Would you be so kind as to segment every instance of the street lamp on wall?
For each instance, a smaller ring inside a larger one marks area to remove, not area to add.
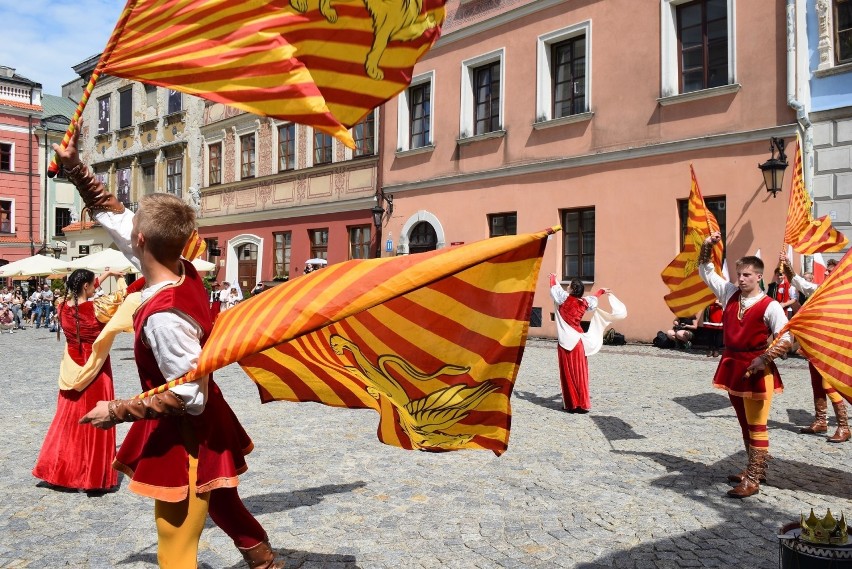
[[[774,197],[782,190],[784,172],[788,165],[784,148],[784,139],[772,137],[770,141],[771,158],[759,165],[764,177],[764,181],[768,192]]]
[[[374,224],[377,229],[381,228],[385,214],[386,214],[389,219],[393,212],[393,196],[380,193],[377,196],[377,204],[371,208]],[[383,201],[387,206],[385,209],[382,205]]]

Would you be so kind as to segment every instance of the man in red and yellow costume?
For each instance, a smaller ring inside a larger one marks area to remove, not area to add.
[[[769,446],[767,424],[773,393],[783,391],[781,379],[773,360],[787,353],[791,344],[789,334],[785,333],[771,348],[767,348],[770,337],[779,333],[788,320],[781,305],[764,294],[758,286],[764,267],[760,258],[751,256],[743,257],[736,262],[737,284],[730,283],[715,273],[711,257],[712,247],[721,240],[720,232],[714,232],[703,242],[699,258],[699,272],[702,279],[717,297],[724,307],[723,319],[724,350],[713,381],[713,386],[727,391],[741,428],[748,457],[748,467],[741,473],[729,476],[729,480],[739,482],[727,495],[736,498],[743,498],[759,493],[760,482],[765,480]]]
[[[251,451],[252,443],[211,377],[207,376],[144,399],[100,401],[80,421],[106,430],[121,422],[134,422],[120,447],[113,466],[131,477],[130,490],[155,500],[155,518],[158,535],[158,562],[163,568],[181,568],[197,566],[197,548],[207,515],[234,541],[250,568],[281,569],[284,563],[276,561],[265,531],[245,507],[237,492],[238,475],[247,469],[243,456]],[[109,194],[77,156],[78,127],[66,150],[53,145],[66,171],[87,206],[127,256],[141,271],[145,279],[141,305],[134,314],[134,351],[143,390],[153,389],[194,369],[202,347],[212,328],[207,292],[194,266],[179,256],[195,227],[195,213],[189,205],[169,194],[145,195],[135,215]]]

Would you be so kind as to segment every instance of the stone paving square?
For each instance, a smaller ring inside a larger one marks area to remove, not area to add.
[[[260,406],[254,385],[237,365],[218,372],[215,378],[256,444],[239,489],[246,503],[268,531],[274,548],[288,559],[288,568],[320,569],[439,568],[636,568],[727,567],[756,569],[778,567],[778,529],[812,507],[822,515],[828,507],[852,518],[852,443],[831,445],[820,436],[799,435],[798,428],[809,422],[813,409],[806,360],[793,357],[779,364],[787,390],[774,401],[769,423],[772,460],[761,494],[743,501],[728,499],[726,476],[743,468],[746,460],[736,419],[724,393],[709,387],[718,359],[638,345],[605,348],[590,360],[592,413],[578,416],[561,411],[555,341],[530,339],[513,395],[513,423],[509,450],[501,457],[473,451],[436,454],[401,450],[381,444],[375,434],[379,418],[373,411],[336,409],[315,404],[272,403]],[[128,492],[125,478],[118,492],[97,496],[42,488],[30,473],[55,408],[58,368],[64,343],[42,329],[0,335],[0,431],[0,567],[49,567],[147,569],[157,566],[152,502]],[[199,568],[210,569],[245,567],[228,537],[209,522],[200,543]],[[117,397],[130,397],[140,391],[128,335],[123,335],[112,349]],[[120,425],[117,439],[122,440],[128,425]]]

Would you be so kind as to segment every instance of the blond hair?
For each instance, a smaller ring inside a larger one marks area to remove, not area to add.
[[[189,238],[196,227],[194,209],[182,200],[170,194],[162,193],[157,193],[144,196],[140,201],[137,213],[137,231],[143,235],[150,251],[156,260],[162,263],[167,263],[175,261],[179,258]]]

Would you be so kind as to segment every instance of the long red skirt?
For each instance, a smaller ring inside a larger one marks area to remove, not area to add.
[[[588,365],[583,343],[579,341],[573,350],[569,351],[558,345],[558,356],[564,409],[569,410],[580,409],[586,411],[590,410],[591,406],[588,383],[589,378]]]
[[[88,490],[101,490],[113,488],[117,483],[117,472],[111,466],[115,456],[116,442],[115,429],[101,430],[86,424],[80,425],[78,420],[94,407],[99,400],[114,400],[114,389],[111,377],[110,363],[106,362],[99,376],[82,392],[71,390],[59,390],[56,413],[47,433],[36,464],[33,470],[33,475],[55,486]]]

